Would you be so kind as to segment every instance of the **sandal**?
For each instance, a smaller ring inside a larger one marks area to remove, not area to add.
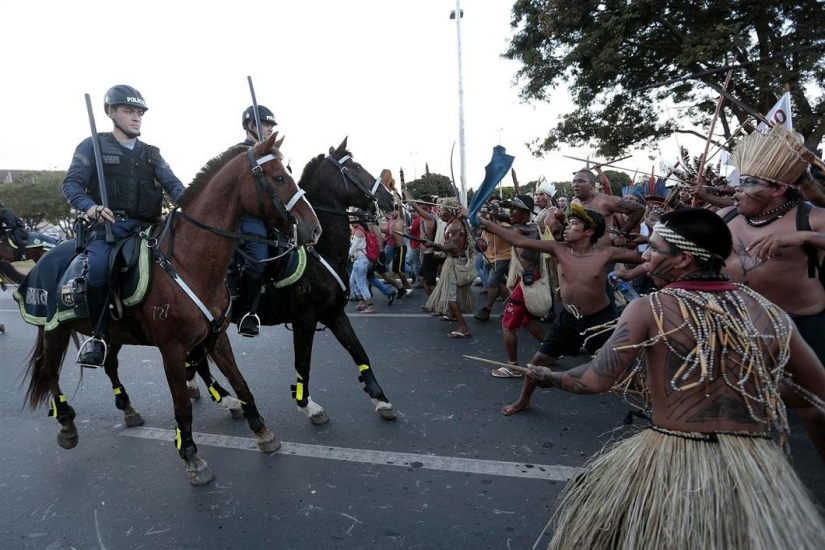
[[[375,309],[371,306],[361,310],[361,313],[366,314],[373,314],[377,313]]]
[[[461,331],[453,331],[449,333],[448,332],[447,337],[453,339],[460,339],[471,338],[472,334],[460,332]]]
[[[491,376],[499,378],[521,378],[523,375],[520,373],[513,372],[513,371],[506,367],[501,367],[492,371],[491,372]]]
[[[447,315],[444,315],[440,317],[441,322],[442,321],[450,322],[454,322],[457,320]]]

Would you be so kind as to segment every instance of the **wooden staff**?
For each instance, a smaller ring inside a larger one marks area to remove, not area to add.
[[[710,145],[712,140],[713,132],[726,95],[720,93],[706,142],[704,153],[699,165],[696,184],[701,186],[704,182],[704,178],[703,174],[707,159]],[[727,91],[732,75],[732,70],[729,70],[723,85],[723,91]]]

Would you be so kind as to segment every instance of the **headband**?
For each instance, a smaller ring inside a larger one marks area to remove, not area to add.
[[[652,230],[657,233],[669,242],[674,244],[684,251],[688,252],[703,260],[709,260],[713,254],[705,248],[701,247],[677,233],[660,222],[657,222]]]

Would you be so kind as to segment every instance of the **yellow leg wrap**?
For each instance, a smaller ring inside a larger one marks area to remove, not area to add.
[[[220,402],[222,398],[220,394],[213,386],[214,385],[211,385],[207,387],[214,402]]]
[[[175,434],[175,445],[177,450],[180,450],[182,445],[182,439],[181,432],[178,427],[177,429],[176,427]]]
[[[51,400],[51,409],[48,416],[57,418],[57,404],[60,403],[62,404],[68,402],[64,394],[60,394]]]
[[[369,365],[364,364],[358,366],[359,373],[370,369]]]
[[[299,401],[303,399],[303,396],[304,384],[300,382],[296,384],[295,391],[295,399]]]
[[[121,395],[122,391],[122,387],[117,387],[112,389],[115,396]]]

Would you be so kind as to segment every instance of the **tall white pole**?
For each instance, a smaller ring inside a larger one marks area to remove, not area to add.
[[[460,0],[456,0],[455,16],[457,33],[458,71],[459,118],[459,141],[460,163],[460,195],[459,199],[464,206],[467,206],[466,177],[465,135],[464,126],[463,77],[462,60],[461,37],[461,11]]]

